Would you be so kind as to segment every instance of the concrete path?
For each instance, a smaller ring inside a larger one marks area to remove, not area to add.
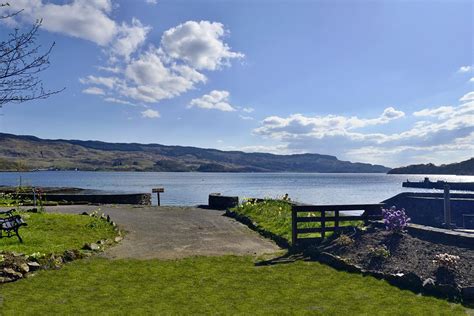
[[[128,232],[123,241],[118,245],[108,249],[104,255],[110,258],[128,258],[149,259],[153,258],[166,259],[180,258],[198,255],[213,256],[229,254],[240,255],[258,255],[272,253],[281,249],[272,242],[263,238],[252,230],[230,218],[224,216],[222,211],[200,209],[193,207],[175,207],[167,206],[161,207],[119,206],[102,205],[99,212],[107,214],[123,229]],[[61,206],[57,207],[47,207],[46,211],[78,214],[84,211],[89,212],[98,208],[97,206]]]

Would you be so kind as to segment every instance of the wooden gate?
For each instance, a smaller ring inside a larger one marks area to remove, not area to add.
[[[363,221],[366,226],[370,220],[382,220],[382,214],[381,209],[385,204],[355,204],[351,205],[292,205],[292,245],[294,246],[303,242],[320,241],[326,237],[326,232],[334,232],[339,230],[343,227],[349,226],[340,224],[343,223],[358,221]],[[319,223],[320,227],[306,227],[302,228],[298,227],[298,223]],[[319,233],[321,237],[299,237],[299,234],[307,234],[309,233]],[[364,211],[358,215],[349,215],[351,213]],[[297,216],[302,213],[307,213],[306,216]]]

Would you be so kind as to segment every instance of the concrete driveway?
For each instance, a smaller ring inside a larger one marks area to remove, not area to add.
[[[148,207],[125,205],[105,205],[101,206],[69,206],[47,207],[47,212],[56,212],[78,214],[84,211],[90,212],[100,208],[100,213],[108,214],[120,227],[128,232],[123,241],[118,245],[108,249],[103,255],[110,258],[128,258],[149,259],[153,258],[166,259],[173,259],[199,255],[208,256],[214,256],[231,254],[236,255],[259,255],[276,252],[281,248],[233,219],[223,216],[224,211],[202,209],[193,207],[175,207],[171,206],[153,207]]]

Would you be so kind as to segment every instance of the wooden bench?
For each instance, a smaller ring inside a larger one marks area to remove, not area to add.
[[[24,242],[19,234],[19,228],[23,226],[27,226],[27,225],[21,217],[20,215],[11,215],[8,217],[4,218],[0,218],[0,238],[7,237],[9,238],[15,236],[19,239],[20,243]]]

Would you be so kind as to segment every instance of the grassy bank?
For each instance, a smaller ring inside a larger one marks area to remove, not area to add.
[[[418,296],[410,292],[400,290],[374,278],[341,272],[315,262],[304,262],[256,267],[252,258],[227,256],[223,257],[198,257],[175,261],[141,260],[110,260],[97,258],[77,261],[67,265],[58,271],[42,271],[36,277],[1,286],[0,290],[3,300],[2,315],[28,314],[33,315],[85,313],[89,314],[256,314],[367,315],[463,315],[463,308],[438,299]]]
[[[112,238],[115,234],[113,227],[105,221],[97,218],[79,215],[42,213],[21,213],[21,215],[28,225],[20,228],[19,232],[22,237],[24,242],[20,244],[16,237],[0,239],[0,250],[14,251],[29,254],[37,252],[44,253],[60,253],[66,250],[73,249],[80,249],[86,243],[96,242],[101,239]]]
[[[283,238],[289,243],[291,243],[291,206],[288,202],[279,200],[265,200],[260,202],[245,202],[241,205],[232,209],[231,211],[244,216],[250,219],[258,229],[264,230]],[[320,227],[320,223],[299,223],[298,228]],[[320,213],[300,212],[298,217],[305,217],[320,216]],[[354,221],[341,223],[341,226],[351,225],[354,226],[360,225],[363,223]],[[320,237],[320,233],[313,233],[311,234],[300,234],[300,237]],[[329,227],[334,224],[328,221],[327,226]],[[327,233],[329,236],[331,233]]]

